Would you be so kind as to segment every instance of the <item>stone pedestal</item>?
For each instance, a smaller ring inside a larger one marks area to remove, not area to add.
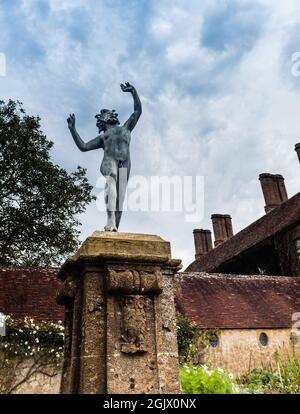
[[[180,269],[180,261],[171,259],[170,244],[157,236],[151,235],[100,232],[95,232],[83,244],[76,254],[65,262],[58,275],[64,282],[57,298],[58,303],[65,306],[65,352],[61,388],[61,393],[98,394],[125,393],[179,393],[179,376],[174,299],[174,274]]]

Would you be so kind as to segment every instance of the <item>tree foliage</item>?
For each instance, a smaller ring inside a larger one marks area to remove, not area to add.
[[[40,128],[40,118],[27,115],[21,103],[10,100],[6,103],[0,100],[0,265],[12,264],[16,265],[39,266],[59,264],[66,255],[74,252],[78,245],[79,225],[78,215],[85,211],[86,206],[93,198],[91,191],[92,187],[88,182],[85,169],[78,167],[76,171],[70,174],[65,170],[54,164],[50,158],[50,151],[54,144],[42,132]]]

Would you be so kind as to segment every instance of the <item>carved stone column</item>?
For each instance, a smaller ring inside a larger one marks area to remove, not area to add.
[[[180,261],[171,259],[170,244],[157,236],[136,234],[99,232],[95,232],[83,244],[76,254],[65,262],[58,275],[65,282],[58,296],[58,303],[65,305],[66,315],[65,322],[66,332],[65,351],[61,389],[61,393],[95,393],[103,394],[110,393],[179,393],[178,357],[174,300],[174,274],[180,269]]]

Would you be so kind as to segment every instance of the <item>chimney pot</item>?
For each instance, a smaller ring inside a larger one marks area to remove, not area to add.
[[[194,236],[195,252],[195,258],[197,259],[208,253],[208,252],[212,250],[212,243],[211,230],[195,229],[193,231]]]
[[[295,151],[296,151],[298,155],[299,161],[300,163],[300,143],[299,143],[295,145]]]
[[[288,196],[286,190],[283,176],[278,174],[275,175],[267,173],[262,173],[259,177],[265,201],[265,212],[267,213],[272,210],[278,206],[282,203],[288,200]]]
[[[212,220],[215,239],[214,243],[216,247],[233,236],[232,219],[230,215],[217,214],[213,214],[211,217]]]

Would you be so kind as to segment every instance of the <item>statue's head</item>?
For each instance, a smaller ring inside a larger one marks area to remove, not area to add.
[[[104,130],[105,130],[107,125],[116,125],[120,124],[118,117],[118,115],[115,110],[101,109],[100,113],[94,116],[97,120],[96,124],[100,132]]]

